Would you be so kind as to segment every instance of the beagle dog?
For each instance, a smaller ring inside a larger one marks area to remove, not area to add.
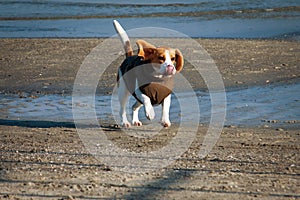
[[[146,117],[150,120],[154,119],[155,115],[153,106],[162,104],[162,113],[161,124],[165,127],[170,127],[171,123],[169,119],[169,112],[171,101],[171,95],[173,87],[173,75],[176,73],[181,71],[183,67],[184,61],[182,54],[179,50],[167,47],[157,47],[143,40],[137,40],[136,43],[138,47],[138,54],[134,55],[128,36],[118,21],[114,20],[114,26],[124,46],[126,53],[126,58],[118,69],[118,96],[120,104],[120,113],[121,125],[128,128],[132,124],[128,120],[126,114],[126,107],[130,94],[135,97],[136,101],[132,108],[133,110],[132,125],[137,126],[141,126],[142,122],[139,120],[138,113],[139,109],[144,106]]]

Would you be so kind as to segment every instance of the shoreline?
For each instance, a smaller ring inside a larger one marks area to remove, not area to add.
[[[300,32],[295,32],[285,33],[281,35],[276,36],[264,37],[223,37],[219,36],[213,37],[215,36],[202,36],[204,37],[198,36],[188,36],[187,34],[187,37],[195,40],[255,40],[253,41],[258,40],[256,41],[262,40],[266,40],[273,41],[271,40],[279,41],[283,41],[300,42]],[[43,36],[34,36],[30,37],[26,36],[22,36],[10,37],[12,36],[4,37],[0,37],[0,40],[11,39],[30,39],[34,40],[45,39],[50,39],[64,40],[62,39],[70,40],[75,39],[73,40],[79,39],[83,39],[90,40],[88,39],[95,40],[93,39],[99,40],[103,40],[114,37],[116,35],[114,34],[110,35],[112,36],[99,36],[101,37],[95,36],[60,36],[47,37]],[[167,38],[173,38],[168,36]],[[177,36],[176,38],[181,38]]]

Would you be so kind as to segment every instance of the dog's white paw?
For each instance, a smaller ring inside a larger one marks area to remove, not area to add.
[[[132,124],[135,126],[142,126],[142,122],[138,120],[137,121],[133,121]]]
[[[162,121],[161,124],[163,127],[167,127],[166,128],[171,126],[171,122],[169,121]]]
[[[130,128],[131,126],[131,125],[128,121],[126,122],[121,123],[122,127],[126,128]]]
[[[146,116],[149,120],[153,120],[155,118],[155,114],[153,106],[150,104],[151,105],[148,104],[143,106],[145,107],[145,110]]]

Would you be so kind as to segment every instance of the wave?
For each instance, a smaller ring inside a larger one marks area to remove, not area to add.
[[[135,13],[130,12],[126,13],[122,12],[118,13],[106,14],[82,14],[84,15],[70,13],[51,15],[47,16],[43,15],[31,16],[4,16],[0,17],[0,20],[51,20],[74,19],[81,19],[104,18],[133,18],[166,17],[200,17],[208,19],[224,18],[228,17],[235,18],[263,18],[286,17],[300,17],[300,6],[288,6],[286,7],[279,7],[263,9],[255,9],[223,10],[201,11],[197,11],[175,12],[171,12],[167,11],[163,12],[159,10],[158,12],[153,12],[149,13],[144,11],[140,12],[136,11]],[[195,4],[185,4],[184,6],[188,7]],[[141,4],[139,5],[133,5],[136,7],[145,6]],[[110,4],[115,7],[116,7],[116,4]],[[155,4],[150,4],[150,6],[157,5]],[[178,4],[179,7],[184,5]],[[39,3],[43,4],[43,2],[35,2]],[[124,6],[122,3],[122,7],[124,10]],[[166,4],[158,4],[162,6]],[[104,4],[108,7],[110,5]],[[146,7],[149,7],[148,3]],[[172,5],[173,7],[178,5]],[[76,5],[81,4],[76,3]]]

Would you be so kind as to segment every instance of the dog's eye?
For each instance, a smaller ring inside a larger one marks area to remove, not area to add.
[[[171,61],[175,61],[175,57],[173,57],[172,56]]]
[[[164,57],[163,56],[159,56],[158,59],[160,60],[164,60]]]

